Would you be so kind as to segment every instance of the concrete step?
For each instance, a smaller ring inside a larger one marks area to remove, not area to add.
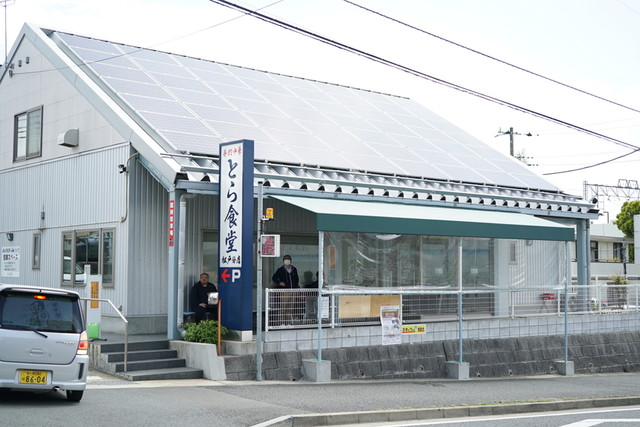
[[[158,340],[156,341],[150,341],[128,342],[128,349],[129,352],[150,350],[169,349],[169,340]],[[120,353],[124,352],[124,343],[114,343],[98,342],[92,342],[92,344],[100,347],[101,354],[114,353]]]
[[[180,368],[158,369],[140,371],[136,371],[124,373],[123,372],[116,374],[119,376],[127,380],[132,381],[157,380],[180,379],[194,379],[203,378],[203,371],[199,369],[184,367]]]
[[[127,356],[128,362],[140,361],[144,360],[177,358],[177,351],[169,349],[159,349],[157,350],[133,351],[134,352],[129,351]],[[107,357],[107,362],[112,363],[124,362],[124,352],[120,352],[118,353],[106,353]]]
[[[186,367],[186,363],[185,359],[173,358],[169,359],[162,359],[127,362],[127,371],[137,371],[152,370],[174,368],[179,368]],[[116,372],[124,372],[124,363],[116,363],[115,368]]]

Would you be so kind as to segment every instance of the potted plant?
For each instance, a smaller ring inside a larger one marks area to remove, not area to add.
[[[627,288],[628,280],[624,276],[618,275],[613,275],[609,277],[610,281],[607,282],[608,287],[607,294],[609,306],[614,307],[621,309],[625,307],[627,303]]]

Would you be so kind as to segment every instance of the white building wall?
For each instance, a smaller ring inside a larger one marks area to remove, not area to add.
[[[29,40],[22,39],[10,61],[14,63],[13,75],[5,74],[0,83],[0,199],[0,246],[12,245],[21,247],[20,277],[0,277],[0,282],[62,287],[62,233],[67,231],[106,228],[115,228],[114,288],[101,288],[99,297],[109,299],[117,306],[127,310],[127,226],[119,221],[126,213],[126,176],[119,173],[117,165],[125,163],[130,154],[130,145],[38,51]],[[13,163],[14,120],[15,115],[43,106],[41,157]],[[79,129],[79,143],[77,147],[66,147],[58,144],[58,135],[70,129]],[[32,268],[33,233],[41,233],[42,238],[40,270]],[[84,296],[89,296],[89,290],[84,285],[73,288]],[[14,242],[8,242],[5,237],[7,232],[14,233]],[[103,314],[115,314],[106,305]],[[19,59],[23,62],[21,67],[16,66]]]
[[[107,122],[77,91],[38,51],[28,40],[22,39],[13,58],[14,65],[20,58],[23,62],[21,67],[14,66],[12,78],[6,73],[0,84],[0,171],[19,165],[13,163],[13,147],[14,119],[15,115],[43,105],[43,124],[42,157],[21,162],[23,164],[39,163],[43,161],[97,149],[126,141]],[[58,145],[57,141],[59,134],[70,129],[79,129],[79,147],[71,148]],[[25,63],[28,56],[29,64]]]

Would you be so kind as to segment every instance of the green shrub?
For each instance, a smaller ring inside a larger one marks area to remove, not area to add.
[[[204,320],[199,323],[184,323],[185,332],[183,339],[186,341],[201,343],[217,344],[218,332],[218,322],[213,320]],[[221,328],[221,335],[224,336],[229,332],[223,325]]]

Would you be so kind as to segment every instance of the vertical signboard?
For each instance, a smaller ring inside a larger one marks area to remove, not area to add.
[[[175,240],[175,201],[170,199],[169,204],[169,218],[168,239],[168,244],[170,247],[174,246]]]
[[[253,215],[253,166],[254,144],[250,139],[220,144],[219,183],[220,187],[219,238],[218,287],[220,295],[222,312],[222,324],[229,329],[240,330],[252,330],[253,322],[253,297]]]

